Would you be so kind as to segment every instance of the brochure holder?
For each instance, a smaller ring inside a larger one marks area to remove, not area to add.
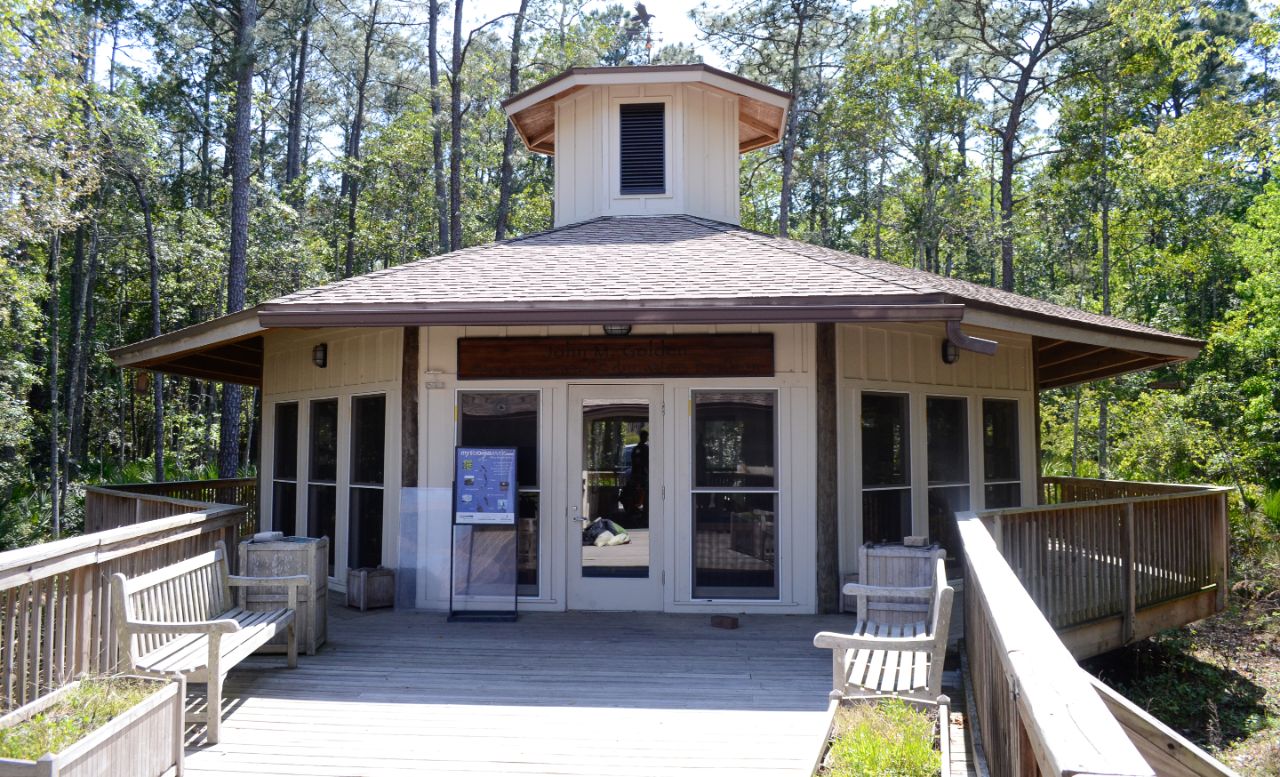
[[[455,450],[455,475],[453,483],[449,621],[514,621],[517,617],[517,565],[519,540],[516,522],[517,507],[516,448],[486,448],[457,446]]]

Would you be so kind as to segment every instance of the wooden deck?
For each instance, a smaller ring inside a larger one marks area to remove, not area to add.
[[[298,670],[285,669],[283,656],[254,656],[229,674],[221,744],[203,747],[202,726],[190,729],[187,775],[542,774],[632,776],[733,774],[738,775],[810,775],[828,724],[829,653],[811,647],[814,632],[847,627],[848,616],[744,616],[737,631],[712,628],[708,616],[641,614],[526,614],[515,624],[450,624],[439,614],[380,611],[365,613],[332,607],[328,643],[316,656],[300,656]]]

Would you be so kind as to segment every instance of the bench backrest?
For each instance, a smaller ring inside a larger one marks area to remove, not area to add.
[[[131,666],[134,659],[161,647],[178,636],[162,634],[128,634],[124,628],[126,621],[179,622],[195,622],[212,620],[231,609],[234,603],[228,582],[229,570],[225,545],[218,541],[216,549],[134,578],[116,574],[112,579],[113,604],[117,617],[117,631],[119,643]]]
[[[935,562],[945,557],[945,550],[937,546],[921,547],[908,547],[901,545],[877,545],[868,542],[859,549],[859,580],[863,585],[893,587],[922,587],[935,585]],[[858,617],[870,621],[892,625],[898,625],[926,621],[932,605],[922,599],[908,599],[889,597],[859,596]],[[945,586],[945,575],[941,578]]]

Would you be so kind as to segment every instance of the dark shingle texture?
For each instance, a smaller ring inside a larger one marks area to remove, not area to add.
[[[699,299],[781,301],[826,298],[863,298],[868,302],[925,296],[989,309],[1122,332],[1197,343],[1141,325],[794,240],[761,234],[733,225],[690,216],[605,217],[515,239],[464,249],[298,292],[265,303],[264,309],[371,304],[410,306],[510,303],[524,305],[658,300],[695,301]]]

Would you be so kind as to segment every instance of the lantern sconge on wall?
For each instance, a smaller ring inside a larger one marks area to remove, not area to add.
[[[312,360],[314,365],[320,368],[325,368],[327,365],[327,343],[320,343],[313,348],[312,355]]]
[[[943,339],[941,346],[941,356],[944,363],[949,364],[953,364],[959,359],[959,349],[956,344],[948,339]]]

